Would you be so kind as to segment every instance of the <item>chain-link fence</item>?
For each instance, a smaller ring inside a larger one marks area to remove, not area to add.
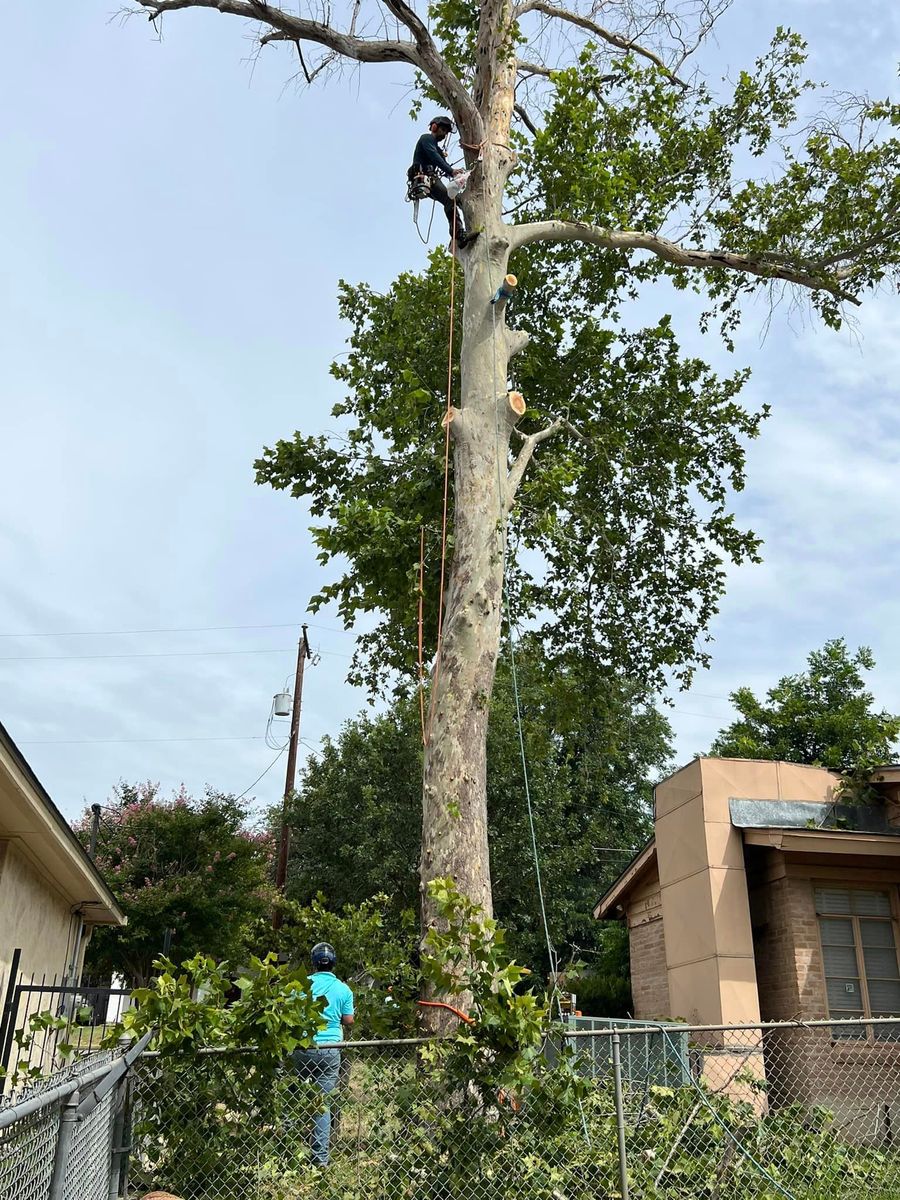
[[[254,1088],[254,1054],[143,1058],[136,1069],[136,1100],[131,1179],[137,1195],[160,1186],[187,1200],[504,1200],[694,1199],[886,1200],[900,1196],[900,1125],[900,1021],[713,1028],[634,1026],[560,1032],[546,1045],[535,1083],[512,1095],[485,1087],[489,1071],[467,1086],[451,1074],[452,1042],[406,1041],[346,1044],[341,1050],[300,1052],[278,1080]]]
[[[105,1200],[120,1193],[118,1186],[127,1150],[122,1138],[127,1124],[130,1056],[119,1056],[106,1050],[76,1058],[69,1066],[39,1080],[29,1079],[27,1084],[5,1098],[0,1106],[0,1200]]]

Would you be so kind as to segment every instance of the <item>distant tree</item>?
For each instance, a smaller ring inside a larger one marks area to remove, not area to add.
[[[884,710],[874,711],[874,697],[866,687],[862,672],[873,670],[875,662],[870,648],[862,646],[852,656],[844,639],[832,639],[808,656],[806,672],[783,677],[768,691],[766,701],[758,700],[749,687],[740,688],[729,696],[741,717],[719,733],[709,752],[714,756],[779,760],[822,766],[853,778],[896,758],[900,717]]]
[[[535,645],[520,650],[517,677],[525,752],[550,933],[563,958],[596,946],[600,930],[590,914],[595,901],[627,860],[626,853],[649,837],[651,783],[671,758],[668,722],[630,686],[611,682],[582,661],[550,668]],[[422,743],[418,700],[413,697],[398,699],[387,713],[376,717],[364,714],[346,724],[336,740],[325,739],[321,752],[312,758],[291,809],[294,851],[289,870],[289,896],[304,906],[322,893],[330,909],[359,904],[380,891],[390,895],[398,911],[419,905]],[[548,965],[534,867],[513,688],[508,662],[502,661],[492,702],[488,766],[488,798],[495,914],[507,930],[511,951],[521,960],[542,971]]]
[[[284,922],[274,945],[296,967],[311,970],[310,951],[314,944],[324,940],[334,945],[337,954],[336,975],[350,984],[355,994],[356,1030],[361,1037],[405,1036],[416,1032],[419,1009],[415,1003],[419,993],[419,918],[413,908],[400,909],[395,897],[376,894],[358,904],[347,904],[338,909],[325,903],[323,897],[315,897],[308,906],[289,902],[285,907]]]
[[[96,928],[87,951],[88,970],[120,973],[134,986],[144,986],[150,978],[153,960],[162,952],[171,929],[171,957],[181,962],[202,951],[216,958],[240,959],[255,926],[268,910],[268,866],[272,851],[269,836],[249,833],[244,826],[247,810],[233,797],[209,791],[200,799],[191,798],[183,789],[168,799],[160,799],[158,784],[122,784],[115,787],[113,802],[104,809],[96,849],[96,864],[129,918],[126,928]],[[91,815],[87,810],[74,828],[83,844],[88,844]]]

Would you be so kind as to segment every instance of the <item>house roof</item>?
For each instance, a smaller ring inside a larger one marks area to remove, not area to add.
[[[68,899],[73,908],[80,908],[87,924],[125,925],[126,919],[115,898],[68,823],[59,811],[4,726],[0,723],[0,841],[13,841],[36,871]]]
[[[617,879],[599,900],[593,910],[594,919],[605,919],[617,905],[620,899],[632,889],[656,862],[656,842],[653,838],[642,850],[637,853]]]
[[[731,826],[741,830],[744,844],[774,847],[795,853],[811,853],[900,856],[900,827],[889,825],[887,811],[881,806],[858,806],[827,802],[787,799],[747,799],[732,797],[727,801]],[[595,905],[593,912],[594,919],[607,919],[620,915],[622,902],[656,865],[656,842],[654,838],[635,856]],[[900,782],[900,764],[881,766],[872,772],[873,780],[889,783]],[[676,771],[670,780],[679,775]]]

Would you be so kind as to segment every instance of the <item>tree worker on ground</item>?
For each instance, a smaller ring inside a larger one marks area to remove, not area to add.
[[[455,234],[456,247],[464,248],[477,237],[477,233],[466,233],[463,214],[455,198],[450,195],[440,177],[453,178],[461,185],[467,173],[454,169],[447,159],[441,145],[453,130],[453,124],[449,116],[439,115],[430,122],[428,133],[422,135],[416,143],[412,164],[407,173],[408,179],[412,182],[422,181],[427,183],[429,197],[444,208],[451,234],[451,250]]]
[[[354,997],[349,986],[337,978],[334,972],[336,953],[333,946],[326,942],[319,942],[312,948],[311,955],[313,973],[308,977],[313,998],[324,997],[323,1019],[325,1024],[314,1036],[314,1047],[294,1050],[292,1060],[300,1079],[314,1083],[323,1096],[323,1110],[315,1116],[311,1138],[311,1157],[314,1164],[320,1167],[327,1167],[329,1162],[331,1134],[331,1102],[329,1097],[338,1085],[341,1063],[341,1053],[339,1047],[343,1040],[343,1031],[354,1024]]]

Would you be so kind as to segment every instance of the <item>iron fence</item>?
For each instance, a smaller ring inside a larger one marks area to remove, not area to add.
[[[91,1054],[100,1042],[106,1030],[117,1022],[130,1002],[130,991],[107,980],[82,979],[76,982],[65,976],[51,976],[11,972],[0,1012],[0,1068],[4,1074],[14,1073],[19,1061],[46,1075],[64,1063],[59,1048],[65,1046],[64,1055],[79,1057]],[[37,1029],[32,1028],[33,1020],[42,1015],[53,1017],[53,1023]]]

